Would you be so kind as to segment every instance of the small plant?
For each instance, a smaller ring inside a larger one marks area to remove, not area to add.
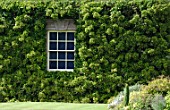
[[[150,84],[142,86],[138,84],[130,87],[126,84],[126,85],[123,92],[122,90],[115,99],[114,97],[113,103],[109,104],[110,109],[113,110],[170,110],[170,82],[169,77],[165,77],[161,76],[157,79],[155,79],[152,81],[148,83]],[[165,95],[165,99],[164,97]]]
[[[155,94],[153,100],[152,99],[151,105],[153,109],[154,110],[164,110],[164,109],[166,105],[166,104],[165,100],[163,96],[159,94]]]
[[[125,104],[123,104],[123,99],[127,100],[125,98],[127,95],[128,97],[128,95],[125,94],[128,93],[128,92],[125,92],[125,90],[126,89],[130,88],[128,89],[130,90],[126,90],[130,92],[129,93],[129,97],[130,95],[130,93],[136,91],[140,91],[142,87],[142,85],[138,84],[134,84],[136,85],[128,86],[127,84],[124,90],[124,91],[122,91],[115,97],[111,97],[111,98],[110,100],[109,98],[109,103],[112,98],[113,101],[108,105],[109,110],[110,109],[116,110],[123,107],[124,107]]]
[[[167,95],[165,97],[166,104],[166,108],[163,110],[170,110],[170,90]]]
[[[141,92],[140,90],[140,92],[136,91],[138,92],[135,91],[131,93],[130,96],[129,107],[130,105],[130,110],[152,110],[150,104],[152,100],[153,96],[150,94],[146,94]]]
[[[82,97],[81,103],[90,103],[90,99],[87,97],[83,98]]]
[[[122,91],[117,97],[115,97],[113,101],[108,105],[108,109],[114,109],[119,106],[119,104],[123,103],[122,102],[124,97],[122,93],[121,95]]]

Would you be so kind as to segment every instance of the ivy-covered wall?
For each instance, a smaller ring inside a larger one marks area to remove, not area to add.
[[[120,91],[125,83],[134,84],[138,82],[140,83],[144,83],[159,75],[170,75],[170,2],[167,0],[145,0],[97,1],[68,1],[63,2],[59,1],[41,1],[37,2],[27,1],[23,2],[11,1],[1,1],[0,4],[0,102],[15,101],[46,101],[79,102],[92,102],[96,103],[101,102],[106,102],[106,100]],[[49,72],[46,70],[47,66],[46,39],[47,31],[45,28],[47,19],[73,19],[77,27],[76,34],[76,46],[75,67],[74,72]]]

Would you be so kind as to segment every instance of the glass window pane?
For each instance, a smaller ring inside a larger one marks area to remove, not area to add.
[[[74,40],[74,32],[68,32],[67,35],[67,40]]]
[[[57,59],[57,52],[50,52],[50,53],[49,57],[50,55],[50,59]]]
[[[50,40],[57,40],[57,32],[50,32]]]
[[[59,32],[58,35],[58,40],[65,40],[65,36],[66,38],[65,33],[66,32]]]
[[[67,59],[74,59],[74,52],[67,52]]]
[[[58,69],[65,69],[65,61],[59,61],[58,64]]]
[[[57,62],[55,61],[50,61],[49,64],[49,69],[57,69]]]
[[[50,42],[50,50],[57,50],[57,42]]]
[[[58,42],[58,50],[65,50],[65,42]]]
[[[67,50],[74,50],[74,42],[68,42],[67,45]]]
[[[65,59],[65,52],[58,52],[58,59]]]
[[[74,62],[72,61],[68,61],[67,64],[67,69],[74,69]]]

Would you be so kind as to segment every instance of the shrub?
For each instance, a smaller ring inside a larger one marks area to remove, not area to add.
[[[153,97],[151,94],[146,94],[142,93],[139,91],[134,91],[130,93],[130,97],[129,104],[128,106],[124,106],[124,105],[123,101],[120,102],[113,106],[107,106],[110,107],[109,110],[152,110],[151,105],[150,105],[152,101]]]
[[[165,100],[163,96],[159,94],[151,95],[153,94],[148,94],[142,92],[142,91],[140,92],[132,92],[131,94],[129,106],[130,110],[162,110],[164,109],[166,105]]]
[[[125,95],[123,91],[120,92],[117,97],[113,97],[110,99],[109,100],[113,99],[113,100],[108,106],[109,109],[114,110],[162,110],[166,107],[167,110],[169,110],[169,108],[168,108],[170,103],[169,102],[169,95],[170,93],[167,91],[170,91],[168,88],[169,87],[167,82],[169,82],[168,78],[164,77],[160,77],[160,78],[154,80],[150,82],[149,83],[148,85],[142,86],[138,84],[133,86],[131,86],[129,87],[130,91],[129,103],[128,106],[125,106],[123,102],[126,101],[122,99],[124,99]],[[168,94],[165,99],[164,96],[161,94],[157,94],[160,93],[168,93]],[[161,91],[159,91],[161,87],[167,87]],[[157,84],[158,86],[158,88],[154,88],[156,87],[152,85],[155,84]],[[159,86],[158,81],[159,83],[163,86]],[[167,107],[166,105],[167,102]],[[166,102],[165,100],[166,98]],[[166,83],[166,86],[165,85]],[[163,91],[165,92],[162,92]]]
[[[129,105],[128,106],[124,106],[124,105],[125,104],[121,103],[112,109],[115,110],[128,110],[126,109],[131,110],[162,110],[164,109],[166,105],[164,97],[162,95],[156,94],[155,95],[143,93],[142,91],[133,91],[135,92],[131,92],[130,97]]]
[[[125,92],[123,91],[122,91],[115,97],[111,97],[108,101],[108,103],[110,103],[108,106],[109,109],[116,109],[120,108],[124,106],[123,101],[123,100],[125,96]],[[132,86],[129,86],[129,93],[133,92],[134,91],[140,91],[142,87],[142,85],[138,84],[136,84]]]
[[[170,90],[167,95],[165,97],[166,102],[166,106],[165,110],[170,110]]]
[[[151,110],[151,108],[150,104],[152,100],[153,96],[150,94],[145,94],[141,92],[132,92],[130,96],[130,101],[129,106],[131,110]]]
[[[150,94],[154,94],[158,93],[159,94],[163,94],[165,96],[166,95],[169,90],[170,92],[170,81],[169,77],[165,77],[161,76],[149,82],[149,84],[143,87],[142,90],[144,92]]]
[[[165,106],[166,108],[166,103],[164,97],[163,96],[159,94],[155,94],[153,100],[152,98],[151,106],[153,109],[154,110],[164,110]]]

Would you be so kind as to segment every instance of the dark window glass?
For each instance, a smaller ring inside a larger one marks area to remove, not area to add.
[[[57,59],[57,52],[50,52],[50,59]]]
[[[68,52],[67,55],[67,59],[74,59],[74,52]]]
[[[67,40],[74,40],[74,33],[72,32],[68,32],[67,35]]]
[[[58,52],[58,59],[65,59],[65,52]]]
[[[57,50],[57,42],[50,42],[50,50]]]
[[[74,50],[75,46],[74,48],[74,32],[49,32],[49,57],[50,61],[49,59],[49,69],[74,69],[74,52],[68,50]],[[54,41],[50,41],[51,40],[56,40]]]
[[[58,50],[65,50],[65,42],[58,42]]]
[[[50,32],[50,40],[57,40],[57,32]]]
[[[49,66],[50,69],[57,69],[57,62],[55,61],[50,61]]]
[[[74,62],[72,61],[68,61],[67,64],[67,69],[74,69]]]
[[[67,45],[67,50],[74,50],[74,42],[68,42]]]
[[[65,36],[66,38],[65,33],[66,32],[59,32],[58,35],[58,40],[65,40]]]
[[[65,61],[59,61],[58,64],[58,69],[65,69]]]

